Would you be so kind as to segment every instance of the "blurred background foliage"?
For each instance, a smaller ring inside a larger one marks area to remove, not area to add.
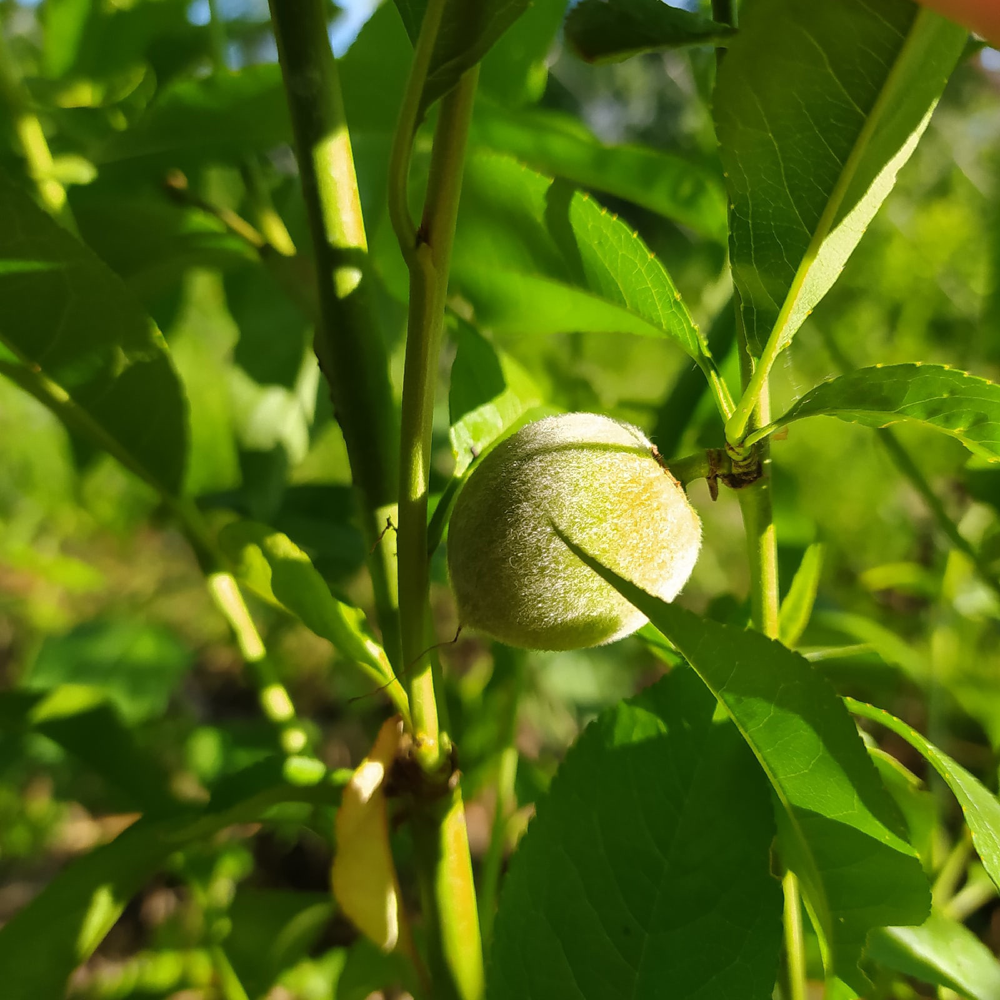
[[[5,60],[40,118],[82,237],[125,281],[164,332],[190,402],[192,441],[185,489],[218,524],[238,513],[273,525],[308,552],[335,592],[370,605],[344,447],[311,352],[310,304],[300,291],[309,262],[282,254],[308,243],[267,7],[258,0],[1,0]],[[0,921],[19,909],[69,859],[111,838],[152,801],[158,780],[165,793],[198,801],[223,777],[274,752],[275,740],[223,621],[208,600],[195,558],[150,489],[72,435],[36,400],[0,380],[0,723],[0,856]],[[796,427],[774,447],[776,516],[784,587],[812,543],[824,543],[816,610],[801,644],[842,691],[890,707],[994,788],[1000,741],[1000,600],[939,531],[924,502],[870,430],[819,419]],[[639,56],[623,63],[587,66],[567,52],[558,33],[565,0],[538,0],[486,59],[473,131],[473,152],[509,155],[582,186],[636,229],[663,261],[700,324],[711,331],[731,384],[738,382],[726,324],[725,203],[709,107],[715,56],[708,48]],[[799,334],[774,377],[776,411],[842,366],[930,359],[1000,380],[1000,52],[970,49],[896,187],[837,284]],[[289,807],[287,821],[229,835],[175,856],[168,871],[144,890],[73,984],[73,996],[214,997],[211,943],[225,935],[231,961],[251,996],[359,998],[403,975],[334,915],[328,894],[329,816]],[[461,299],[441,368],[434,488],[441,492],[453,470],[447,383],[453,362],[452,416],[480,353],[521,404],[604,411],[647,427],[667,456],[722,444],[721,426],[689,360],[665,340],[603,333],[519,334],[516,322],[474,329]],[[465,635],[442,651],[454,734],[462,754],[474,857],[481,861],[490,835],[492,783],[503,747],[515,677],[525,682],[516,720],[521,825],[575,734],[601,708],[635,691],[663,669],[640,636],[607,648],[562,654],[514,654]],[[396,9],[358,1],[330,11],[380,291],[379,306],[397,377],[402,359],[404,272],[383,207],[387,152],[409,53]],[[328,644],[271,608],[253,605],[277,668],[331,768],[358,762],[385,713],[384,702],[342,667]],[[949,513],[1000,574],[1000,473],[968,460],[958,441],[905,427],[899,433]],[[706,547],[682,601],[723,621],[745,622],[748,578],[737,502],[726,490],[714,504],[700,482],[692,496],[704,520]],[[51,728],[53,697],[107,713],[104,732],[129,731],[137,755],[127,768],[78,750]],[[478,239],[502,240],[502,223],[472,185],[460,227],[455,270],[473,261]],[[968,870],[967,917],[991,949],[1000,949],[1000,909],[975,869]],[[11,116],[0,114],[0,172],[27,183]],[[457,628],[440,551],[434,565],[438,637],[448,639]],[[943,797],[931,849],[940,862],[959,823]],[[903,744],[888,747],[921,776],[926,769]]]

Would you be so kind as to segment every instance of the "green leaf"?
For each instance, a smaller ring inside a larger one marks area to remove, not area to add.
[[[239,980],[249,996],[258,997],[266,995],[280,975],[297,964],[316,945],[327,926],[333,911],[333,901],[330,893],[324,893],[240,887],[227,913],[231,923],[231,932],[226,936],[225,949]]]
[[[480,90],[507,105],[520,105],[541,100],[548,77],[548,58],[563,22],[567,0],[532,0],[526,12],[507,30],[482,61],[479,83]]]
[[[112,786],[125,794],[128,806],[143,812],[157,812],[173,801],[166,774],[158,763],[140,747],[104,691],[96,687],[77,684],[62,684],[48,692],[14,691],[0,693],[0,725],[5,733],[34,731],[46,736],[91,769]]]
[[[885,711],[848,697],[845,704],[852,713],[881,724],[909,743],[935,768],[957,799],[961,807],[978,853],[983,865],[993,882],[1000,888],[1000,801],[969,772],[907,724]]]
[[[599,1000],[662,995],[667,983],[670,998],[768,1000],[772,993],[780,944],[781,887],[768,868],[773,822],[767,785],[733,725],[713,721],[713,700],[690,670],[678,669],[638,696],[602,713],[571,748],[517,850],[502,890],[491,954],[488,1000],[569,997]]]
[[[722,181],[716,172],[676,155],[645,146],[605,146],[574,117],[540,107],[521,111],[506,110],[481,99],[477,104],[471,134],[473,143],[513,156],[531,168],[624,199],[677,222],[708,238],[724,241],[727,233],[726,198]]]
[[[340,787],[350,774],[328,772],[318,760],[282,757],[260,762],[220,784],[210,806],[168,818],[139,820],[114,840],[65,867],[47,886],[0,930],[0,966],[4,971],[4,1000],[32,1000],[63,995],[64,986],[73,969],[92,954],[124,910],[127,903],[176,851],[202,840],[235,823],[260,821],[273,804],[289,801],[337,803]]]
[[[467,162],[453,264],[453,284],[474,305],[478,325],[500,333],[534,334],[583,331],[625,333],[671,338],[694,359],[705,357],[705,344],[668,273],[636,233],[585,194],[574,191],[567,183],[537,174],[506,157],[479,154]]]
[[[121,182],[101,178],[94,184],[82,190],[73,197],[73,211],[83,241],[124,280],[134,294],[150,309],[162,300],[163,294],[177,288],[188,270],[200,267],[226,269],[251,261],[259,263],[259,255],[244,241],[225,230],[221,222],[204,212],[172,203],[158,189],[133,192],[123,191]]]
[[[497,40],[530,5],[530,0],[446,0],[421,100],[421,111],[425,110],[454,87],[463,73],[482,59]],[[396,5],[412,42],[416,42],[427,6],[427,0],[396,0]]]
[[[877,930],[871,935],[869,957],[880,964],[926,983],[951,989],[972,1000],[993,1000],[1000,995],[1000,965],[989,949],[964,924],[935,912],[923,925],[916,927],[891,927]]]
[[[259,596],[284,609],[318,635],[328,640],[347,658],[354,662],[377,682],[384,683],[394,678],[384,650],[368,632],[366,617],[360,609],[337,600],[306,554],[286,536],[267,527],[250,521],[239,521],[229,525],[220,533],[219,542],[235,564],[237,577]]]
[[[92,0],[47,0],[42,6],[44,29],[42,54],[44,72],[51,77],[59,77],[66,73],[76,61],[88,22],[91,18]]]
[[[16,356],[17,361],[0,360],[0,371],[39,398],[65,422],[116,457],[128,468],[171,497],[181,491],[187,447],[187,412],[180,385],[159,332],[141,310],[121,280],[96,257],[11,184],[0,177],[0,343]]]
[[[775,790],[780,806],[777,817],[784,862],[799,876],[814,923],[825,944],[824,960],[828,971],[863,991],[864,981],[856,966],[869,931],[874,927],[922,922],[929,911],[929,888],[916,855],[906,839],[905,823],[881,782],[848,712],[827,681],[800,656],[760,633],[720,624],[655,598],[597,562],[564,535],[566,544],[648,617],[690,663],[729,714],[752,749]]]
[[[238,72],[219,72],[207,77],[180,80],[166,87],[137,123],[107,144],[99,156],[104,162],[154,156],[173,166],[178,154],[203,162],[221,161],[239,163],[241,157],[254,152],[263,151],[291,140],[291,131],[279,65],[275,63],[246,66]]]
[[[978,377],[942,366],[915,363],[862,368],[820,384],[808,392],[767,430],[775,430],[803,417],[824,415],[872,427],[885,427],[904,420],[926,425],[958,439],[975,455],[993,462],[1000,461],[1000,386]]]
[[[461,476],[473,461],[524,414],[542,402],[539,390],[527,372],[509,355],[499,352],[477,330],[465,323],[459,323],[456,336],[457,349],[451,372],[449,395],[450,427],[449,434],[455,459],[455,476]]]
[[[798,0],[750,0],[741,10],[739,31],[720,66],[714,101],[714,113],[732,207],[730,249],[733,273],[749,345],[759,354],[774,330],[777,349],[785,346],[834,281],[910,155],[965,44],[967,31],[908,0],[841,0],[837,3],[803,3]]]
[[[640,53],[703,44],[723,44],[735,33],[733,29],[694,12],[669,5],[661,0],[583,0],[572,8],[566,20],[565,31],[566,39],[581,58],[589,62],[598,63],[621,60]]]
[[[29,690],[53,691],[66,684],[87,685],[101,690],[127,723],[133,725],[161,716],[166,710],[170,696],[193,662],[194,655],[175,633],[166,628],[137,619],[93,620],[80,625],[63,635],[50,635],[45,638],[34,661],[21,682]]]
[[[805,552],[780,609],[780,623],[779,638],[783,645],[792,648],[796,646],[808,624],[816,598],[823,560],[824,548],[823,543],[813,543]]]

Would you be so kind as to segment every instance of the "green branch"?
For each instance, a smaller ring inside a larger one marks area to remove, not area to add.
[[[271,0],[270,8],[289,108],[317,271],[320,319],[315,334],[315,350],[331,391],[335,413],[344,435],[353,478],[361,500],[363,527],[374,552],[370,565],[378,614],[386,651],[399,670],[398,629],[395,586],[396,570],[392,531],[381,535],[387,520],[395,521],[397,428],[386,351],[376,316],[361,203],[337,69],[328,40],[325,0]]]
[[[473,68],[462,77],[456,88],[443,99],[435,133],[425,206],[416,246],[410,256],[410,300],[403,383],[398,546],[400,617],[403,659],[410,676],[410,700],[418,758],[429,772],[445,763],[448,747],[442,742],[434,687],[433,660],[426,651],[431,644],[427,627],[429,582],[427,530],[429,476],[433,411],[449,272],[466,146],[479,68]],[[418,50],[423,42],[423,28]]]

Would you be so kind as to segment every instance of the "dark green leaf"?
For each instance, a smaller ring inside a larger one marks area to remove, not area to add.
[[[568,180],[583,187],[606,192],[669,218],[709,238],[725,241],[727,231],[726,198],[721,177],[714,172],[673,154],[639,145],[605,146],[574,118],[546,109],[508,111],[481,100],[477,105],[472,127],[472,141],[495,151],[512,155],[533,169]]]
[[[730,715],[756,755],[782,805],[777,815],[784,861],[799,876],[817,929],[826,943],[829,972],[861,989],[864,985],[857,966],[868,932],[874,927],[922,922],[929,910],[929,888],[918,859],[906,839],[905,823],[881,782],[850,717],[828,682],[797,654],[757,632],[720,624],[655,598],[595,561],[566,538],[568,546],[644,613],[688,660]]]
[[[469,159],[465,176],[453,268],[454,285],[475,307],[478,324],[496,332],[534,334],[581,331],[629,333],[670,338],[695,359],[704,356],[704,343],[668,273],[635,232],[585,194],[577,193],[568,183],[538,175],[506,157],[483,155]]]
[[[284,801],[336,802],[346,776],[340,772],[328,773],[320,762],[303,758],[274,758],[247,769],[220,786],[209,807],[169,818],[140,820],[115,839],[68,866],[0,930],[0,967],[4,972],[4,1000],[32,1000],[63,995],[64,986],[73,969],[93,952],[118,918],[129,900],[166,862],[170,855],[235,823],[259,821],[270,806]]]
[[[423,111],[454,87],[463,73],[481,60],[497,40],[530,5],[530,0],[446,0],[421,101]],[[411,42],[416,42],[427,6],[427,0],[395,0]]]
[[[525,412],[541,403],[540,392],[527,372],[507,354],[501,354],[477,331],[466,323],[459,323],[457,331],[457,350],[451,371],[449,395],[450,435],[455,462],[455,475],[461,476],[472,462]]]
[[[936,769],[958,800],[983,865],[993,882],[1000,888],[1000,801],[971,774],[946,754],[905,723],[883,710],[849,698],[846,703],[851,712],[881,724],[908,742]]]
[[[871,959],[887,967],[927,983],[952,989],[971,1000],[993,1000],[1000,995],[1000,965],[989,949],[964,925],[939,913],[934,913],[923,925],[916,927],[895,927],[876,930],[871,936],[869,954]]]
[[[780,945],[780,887],[768,868],[773,822],[766,783],[734,726],[713,721],[713,701],[690,670],[678,669],[636,698],[603,712],[569,752],[516,853],[502,891],[491,958],[489,1000],[576,998],[599,1000],[665,995],[675,998],[766,1000],[771,997]]]
[[[807,416],[826,415],[872,427],[885,427],[900,421],[912,421],[926,425],[958,439],[974,454],[990,461],[1000,461],[1000,386],[964,372],[936,365],[924,365],[917,363],[862,368],[820,384],[800,399],[773,426],[773,430]]]
[[[240,982],[250,996],[261,997],[268,993],[278,976],[304,958],[317,942],[329,921],[333,910],[333,900],[330,894],[268,889],[240,888],[227,914],[231,922],[231,930],[226,938],[225,949]]]
[[[777,347],[785,346],[834,281],[910,155],[964,46],[967,31],[908,0],[842,0],[836,3],[803,3],[798,0],[751,0],[741,8],[740,27],[720,67],[713,107],[731,201],[731,261],[748,341],[757,353],[775,330]]]
[[[64,420],[166,494],[177,495],[181,490],[187,446],[187,414],[179,383],[159,332],[133,299],[120,278],[6,180],[0,179],[0,341],[18,358],[17,362],[0,361],[0,370],[38,397]]]
[[[171,166],[178,154],[204,162],[216,160],[239,162],[241,156],[266,150],[290,140],[291,132],[280,70],[277,64],[262,64],[247,67],[237,72],[221,72],[204,78],[180,80],[166,88],[138,122],[111,142],[101,152],[102,159],[109,161],[156,156]]]
[[[733,29],[696,13],[673,6],[658,0],[581,0],[571,11],[566,21],[565,32],[568,42],[582,59],[596,63],[621,60],[640,53],[703,44],[724,44],[734,33]]]
[[[121,716],[107,699],[106,693],[98,688],[77,684],[63,684],[44,694],[25,691],[0,692],[0,725],[5,733],[35,731],[49,738],[127,796],[128,807],[145,812],[158,812],[173,800],[166,775],[158,763],[138,746],[131,732],[123,725]]]
[[[86,79],[90,83],[118,78],[146,65],[151,65],[161,86],[179,71],[210,54],[209,31],[190,22],[187,0],[160,0],[129,5],[107,5],[91,0],[46,0],[45,9],[44,69],[51,76],[69,76]]]
[[[74,194],[72,201],[73,211],[83,240],[106,263],[124,279],[131,290],[148,307],[153,307],[165,291],[175,289],[188,270],[197,267],[226,269],[260,259],[258,255],[242,240],[227,231],[218,220],[197,209],[182,207],[169,201],[161,190],[126,193],[119,182],[102,180]]]

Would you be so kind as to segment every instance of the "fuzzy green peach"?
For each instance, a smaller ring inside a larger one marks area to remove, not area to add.
[[[570,413],[532,422],[496,446],[473,471],[458,497],[449,525],[448,564],[461,622],[509,645],[530,649],[567,650],[604,644],[629,635],[648,619],[567,548],[561,533],[611,569],[664,600],[671,601],[689,579],[702,543],[700,522],[685,493],[661,463],[651,442],[635,426],[596,414]]]

